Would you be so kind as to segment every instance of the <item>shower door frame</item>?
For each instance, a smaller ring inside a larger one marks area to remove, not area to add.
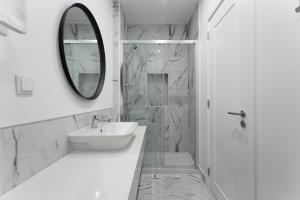
[[[120,44],[122,51],[121,49],[122,60],[121,58],[123,64],[119,66],[124,65],[124,61],[123,57],[124,53],[124,45],[127,44],[194,44],[194,55],[197,56],[196,52],[196,45],[197,45],[201,44],[199,40],[121,40]],[[164,163],[164,157],[163,144],[164,142],[163,135],[160,139],[160,147],[162,151],[160,152],[155,152],[155,164],[153,165],[147,166],[145,167],[149,169],[153,168],[158,169],[167,167]],[[197,100],[199,87],[197,80],[198,75],[199,76],[198,72],[197,67],[200,64],[196,61],[199,59],[194,58],[194,64],[196,76],[195,77],[195,92],[196,100],[195,98],[196,105],[196,109],[198,104]],[[160,161],[157,161],[156,156],[157,153],[161,153],[160,159],[161,157],[162,164],[158,163]],[[197,148],[195,147],[195,159],[194,157],[195,166],[197,165],[196,161],[198,156],[198,152],[196,150]],[[147,105],[146,108],[153,107],[159,107],[164,109],[167,106],[149,106],[147,101]],[[197,137],[197,129],[198,115],[196,112],[196,119],[195,117],[196,123],[196,139]],[[146,90],[146,94],[148,93],[147,89]],[[127,97],[128,99],[128,95],[127,93]],[[164,129],[164,125],[163,123],[163,127]],[[126,112],[122,113],[125,114],[125,113]],[[125,119],[128,120],[128,119],[129,118]],[[194,144],[197,145],[197,143]],[[147,86],[145,87],[148,88]],[[145,154],[147,153],[146,151]]]

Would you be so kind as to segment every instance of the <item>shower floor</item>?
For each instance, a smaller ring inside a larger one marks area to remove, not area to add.
[[[188,152],[164,152],[162,157],[159,153],[151,152],[146,152],[144,156],[144,165],[147,167],[151,167],[155,166],[160,165],[159,167],[163,167],[184,168],[194,168],[195,163],[194,162],[193,158],[191,156]]]
[[[198,174],[159,174],[155,175],[151,174],[142,174],[139,189],[138,196],[138,200],[214,200],[210,194],[209,190],[203,181],[202,177]]]
[[[176,152],[178,153],[171,152],[167,152],[165,153],[164,154],[164,160],[165,165],[170,166],[179,166],[194,166],[194,161],[190,154],[186,152]]]

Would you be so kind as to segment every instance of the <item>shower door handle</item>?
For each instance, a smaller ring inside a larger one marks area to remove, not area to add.
[[[230,115],[238,115],[242,117],[242,118],[246,118],[246,114],[243,110],[241,111],[239,112],[241,113],[229,112],[227,113]]]

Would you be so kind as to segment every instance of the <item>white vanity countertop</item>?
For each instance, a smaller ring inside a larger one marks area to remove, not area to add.
[[[138,127],[134,133],[135,139],[129,148],[123,150],[111,152],[81,152],[71,153],[67,155],[53,164],[7,193],[0,197],[0,200],[127,200],[128,198],[139,156],[141,150],[146,128],[144,127]]]

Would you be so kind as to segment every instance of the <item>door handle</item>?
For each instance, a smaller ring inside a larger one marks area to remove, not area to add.
[[[242,117],[242,118],[246,118],[246,113],[242,110],[240,113],[228,112],[229,115],[238,115]]]

